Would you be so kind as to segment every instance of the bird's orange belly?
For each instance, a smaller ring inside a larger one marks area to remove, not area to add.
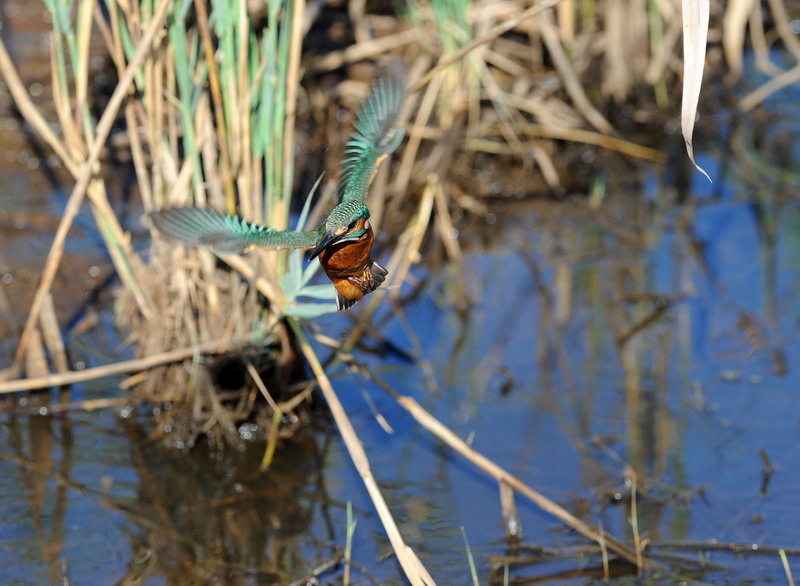
[[[375,289],[373,285],[371,277],[368,284],[366,280],[362,281],[360,277],[358,278],[359,282],[352,278],[333,278],[331,279],[336,289],[342,296],[351,301],[357,301],[361,299],[368,293]]]

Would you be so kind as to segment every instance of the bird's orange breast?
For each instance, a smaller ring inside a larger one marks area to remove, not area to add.
[[[371,227],[366,224],[366,220],[361,220],[354,229],[367,229],[366,233],[360,240],[331,245],[323,250],[319,255],[320,262],[325,272],[341,295],[348,300],[357,301],[376,289],[377,285],[373,279],[371,251],[374,240],[374,234]]]
[[[374,239],[374,235],[370,225],[365,234],[360,240],[335,244],[324,249],[319,255],[320,262],[327,275],[331,280],[345,278],[352,276],[359,276],[370,264],[370,255]],[[355,229],[364,229],[366,221],[362,220],[356,225]]]

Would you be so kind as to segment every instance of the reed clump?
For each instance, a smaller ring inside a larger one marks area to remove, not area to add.
[[[281,229],[288,227],[294,184],[294,128],[301,33],[296,24],[299,4],[269,2],[263,29],[255,30],[243,2],[220,0],[211,2],[174,3],[167,12],[165,30],[135,77],[136,94],[128,102],[125,117],[140,190],[146,212],[172,206],[207,206]],[[269,427],[270,418],[246,365],[282,364],[285,368],[270,368],[269,389],[276,401],[290,382],[284,371],[291,371],[292,348],[283,318],[291,304],[279,279],[288,272],[286,253],[263,252],[238,259],[234,267],[219,260],[209,250],[188,249],[156,239],[150,253],[150,312],[142,312],[131,294],[120,295],[116,308],[138,355],[151,355],[171,349],[239,338],[250,355],[222,359],[237,366],[221,370],[233,375],[212,382],[229,389],[221,396],[210,390],[209,375],[221,369],[209,369],[201,355],[179,367],[164,367],[154,376],[141,377],[135,393],[139,400],[170,403],[172,410],[159,412],[158,420],[171,427],[175,440],[188,445],[198,434],[212,431],[236,442],[238,422],[262,416]],[[139,35],[137,26],[145,26],[153,17],[146,5],[110,4],[110,45],[120,63],[128,62]],[[269,295],[262,297],[240,271],[259,276]]]

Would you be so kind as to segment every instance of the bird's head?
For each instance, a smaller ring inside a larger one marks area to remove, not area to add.
[[[335,208],[320,229],[323,234],[320,242],[312,252],[310,258],[313,259],[329,246],[358,241],[365,237],[371,231],[369,222],[370,214],[368,207],[362,202],[344,201]]]

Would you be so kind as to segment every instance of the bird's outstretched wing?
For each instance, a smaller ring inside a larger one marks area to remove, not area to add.
[[[313,248],[319,243],[320,235],[318,231],[279,231],[248,222],[237,217],[228,216],[210,208],[176,207],[163,209],[149,214],[154,225],[163,235],[192,246],[206,245],[221,253],[240,253],[254,247],[287,248]]]
[[[405,100],[406,84],[406,73],[404,63],[397,59],[392,61],[376,80],[354,123],[354,131],[346,146],[337,193],[339,201],[352,200],[364,201],[374,173],[381,160],[395,150],[402,140],[404,135],[403,129],[397,126],[399,114]]]

